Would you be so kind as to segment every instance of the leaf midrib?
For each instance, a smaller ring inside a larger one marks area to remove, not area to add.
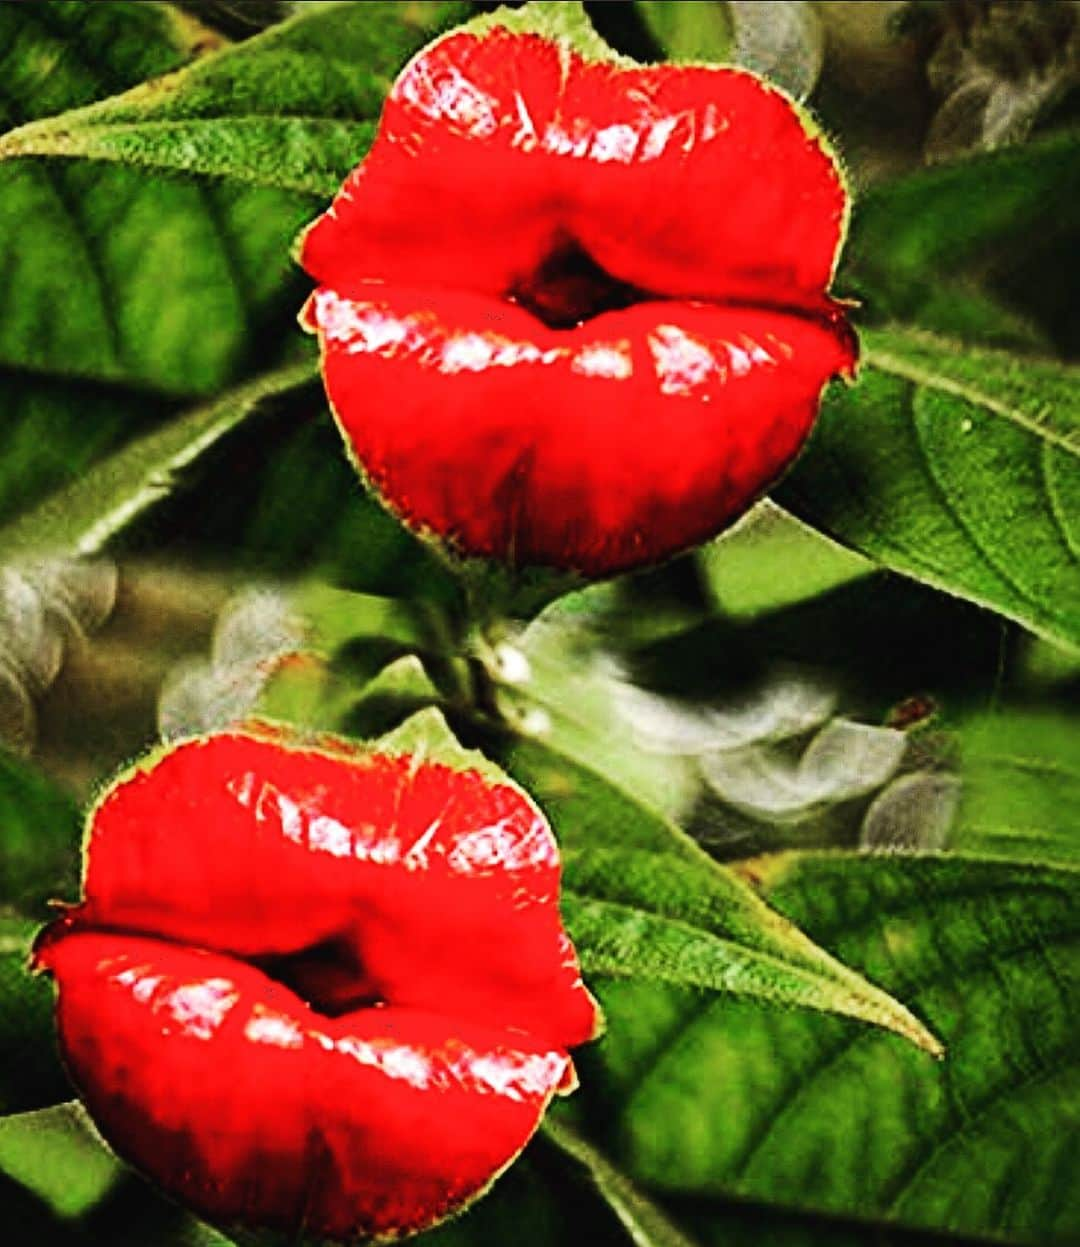
[[[836,1043],[826,1047],[821,1055],[787,1084],[778,1104],[772,1106],[763,1130],[751,1142],[732,1166],[730,1181],[737,1185],[745,1179],[746,1171],[771,1134],[777,1121],[785,1116],[818,1076],[844,1058],[855,1048],[885,1032],[879,1027],[856,1025]],[[1060,932],[1048,939],[1042,935],[974,957],[959,967],[951,965],[910,985],[910,993],[918,996],[951,979],[990,972],[998,960],[1006,960],[1050,946],[1080,943],[1080,929]],[[703,1010],[695,1010],[685,1024],[679,1026],[664,1046],[663,1059],[682,1043],[689,1032],[709,1020],[709,1015],[717,1002],[711,1000]],[[980,1100],[977,1112],[986,1113],[1012,1089],[1015,1084],[1000,1082]],[[664,1062],[661,1058],[638,1083],[631,1093],[628,1106],[638,1099],[647,1082],[660,1074]],[[954,1128],[947,1131],[932,1145],[936,1150],[960,1132]],[[1042,1072],[1048,1077],[1060,1071],[1048,1065]],[[1033,1074],[1021,1081],[1031,1082]],[[891,1202],[886,1210],[893,1211]]]
[[[563,895],[573,896],[579,903],[616,911],[632,916],[644,915],[696,940],[703,940],[716,945],[730,956],[744,962],[756,962],[770,968],[792,973],[812,987],[824,984],[844,992],[851,998],[859,998],[868,1003],[874,1003],[870,996],[861,996],[851,987],[838,983],[808,966],[787,960],[778,954],[766,952],[738,942],[731,937],[719,934],[685,919],[673,917],[659,909],[649,908],[642,904],[592,895],[573,886],[566,886]],[[631,970],[624,972],[614,969],[594,972],[616,978],[650,978],[672,983],[703,987],[716,991],[728,991],[732,989],[715,987],[699,979],[692,980],[686,977],[668,977],[660,972],[652,972],[645,977]]]
[[[866,342],[865,358],[871,366],[918,385],[936,389],[1006,419],[1046,443],[1054,445],[1071,455],[1080,457],[1080,436],[1061,432],[975,386],[930,370],[874,344],[873,335]],[[949,343],[934,343],[943,350],[949,349]]]

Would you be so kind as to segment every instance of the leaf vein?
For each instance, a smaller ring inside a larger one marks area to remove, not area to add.
[[[760,1152],[782,1118],[786,1117],[810,1089],[814,1080],[831,1068],[854,1048],[865,1041],[878,1038],[882,1032],[860,1025],[850,1032],[821,1059],[813,1064],[808,1071],[787,1084],[777,1104],[769,1114],[764,1126],[738,1163],[735,1181],[742,1181],[755,1156]],[[1047,943],[1040,938],[1019,943],[1004,950],[996,949],[987,955],[963,964],[962,971],[966,982],[976,977],[1000,973],[999,960],[1020,956],[1026,952],[1045,949]],[[912,983],[910,991],[917,995],[957,976],[962,968],[950,965],[944,971]],[[1056,936],[1052,943],[1064,945],[1080,943],[1080,929]],[[997,1085],[994,1094],[997,1100],[1008,1094],[1013,1082]]]
[[[1043,421],[1029,415],[976,388],[938,373],[931,372],[876,346],[867,348],[867,360],[881,369],[919,385],[937,389],[969,402],[1022,427],[1043,441],[1055,444],[1071,454],[1080,453],[1080,434],[1058,432]]]

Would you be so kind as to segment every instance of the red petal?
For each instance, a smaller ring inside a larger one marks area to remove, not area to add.
[[[83,902],[58,929],[112,928],[176,940],[251,958],[310,953],[293,970],[332,1009],[367,996],[526,1032],[564,1048],[593,1037],[598,1017],[558,914],[560,867],[556,844],[542,815],[517,788],[432,762],[362,753],[332,754],[240,732],[184,743],[114,786],[92,816]],[[330,977],[320,976],[319,945],[331,945]]]
[[[536,1128],[548,1101],[572,1071],[568,1054],[520,1036],[427,1013],[395,1008],[363,1010],[332,1020],[313,1014],[298,998],[251,967],[230,958],[134,937],[89,934],[68,936],[47,948],[42,958],[58,979],[60,1039],[66,1062],[105,1138],[175,1195],[218,1222],[231,1220],[336,1238],[412,1232],[428,1226],[483,1189],[518,1153]]]
[[[743,70],[697,66],[623,67],[608,61],[589,62],[555,41],[497,30],[442,39],[408,65],[391,91],[373,149],[304,238],[300,260],[324,286],[304,311],[305,323],[322,333],[327,390],[358,464],[405,520],[452,540],[466,553],[603,575],[661,559],[712,535],[749,505],[793,459],[811,427],[824,383],[853,368],[856,343],[827,291],[846,218],[847,198],[839,167],[785,95]],[[584,324],[553,334],[525,306],[551,324]]]
[[[351,301],[325,287],[314,294],[308,313],[320,329],[327,391],[342,430],[362,467],[408,521],[453,538],[470,553],[512,557],[521,564],[569,564],[587,574],[607,573],[665,556],[708,537],[761,493],[796,453],[812,425],[823,384],[854,365],[854,344],[843,322],[760,309],[671,302],[642,303],[597,317],[572,330],[551,330],[514,305],[476,295],[370,286],[365,300]]]
[[[535,268],[555,235],[570,234],[605,270],[630,283],[667,297],[819,304],[829,282],[846,215],[847,197],[837,166],[785,96],[751,74],[732,68],[671,66],[624,69],[607,62],[590,62],[546,39],[496,30],[483,38],[468,33],[443,39],[409,64],[391,91],[373,150],[304,239],[300,262],[319,281],[352,296],[370,279],[415,286],[446,286],[502,296],[522,273]]]

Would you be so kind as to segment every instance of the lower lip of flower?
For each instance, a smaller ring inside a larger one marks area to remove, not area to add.
[[[359,466],[409,522],[453,538],[466,552],[532,565],[567,566],[588,575],[610,574],[699,543],[747,506],[792,461],[814,422],[822,386],[830,376],[851,370],[854,341],[840,313],[664,301],[631,303],[565,329],[548,328],[520,306],[468,293],[372,286],[363,296],[346,297],[325,286],[312,295],[305,317],[322,335],[324,377],[336,418]]]
[[[824,384],[853,370],[858,348],[828,287],[848,202],[836,165],[784,97],[747,73],[699,67],[626,68],[584,60],[553,41],[496,30],[485,37],[452,35],[417,58],[394,85],[373,151],[303,238],[300,261],[321,282],[301,318],[321,339],[327,395],[357,464],[408,522],[452,539],[465,552],[601,575],[664,557],[710,536],[747,506],[789,464],[810,431]]]
[[[296,748],[255,734],[234,733],[183,744],[115,786],[93,814],[83,900],[42,934],[34,957],[57,978],[59,1039],[66,1063],[94,1119],[117,1151],[210,1219],[346,1238],[413,1232],[434,1223],[485,1188],[527,1143],[552,1095],[576,1085],[567,1048],[594,1035],[599,1019],[557,915],[559,863],[551,833],[522,793],[476,775],[405,757],[352,755]]]

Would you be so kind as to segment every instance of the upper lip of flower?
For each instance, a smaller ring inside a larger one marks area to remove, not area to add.
[[[416,58],[394,84],[373,150],[345,184],[330,210],[303,234],[299,260],[312,275],[346,296],[363,297],[370,282],[466,291],[522,304],[546,327],[572,328],[600,314],[646,302],[685,301],[749,305],[821,316],[833,308],[827,294],[849,201],[838,168],[817,137],[802,127],[785,95],[740,70],[715,67],[620,67],[586,60],[548,39],[497,29],[485,37],[450,35]]]
[[[382,1002],[428,1010],[532,1036],[562,1048],[586,1041],[595,1031],[596,1015],[558,918],[559,861],[557,847],[544,819],[519,790],[436,764],[357,751],[338,755],[269,738],[258,727],[182,744],[156,765],[152,784],[141,774],[115,787],[92,817],[83,901],[66,912],[39,940],[39,959],[53,942],[77,931],[135,934],[220,951],[251,963],[329,1017]]]

